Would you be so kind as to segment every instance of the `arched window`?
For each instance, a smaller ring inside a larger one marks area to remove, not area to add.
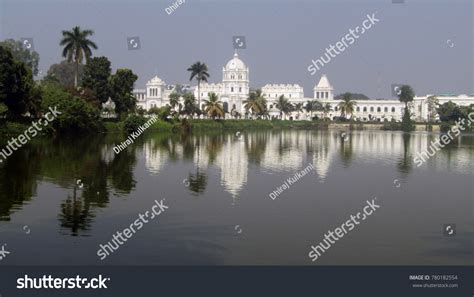
[[[360,111],[360,107],[356,107],[356,111],[359,112]]]
[[[234,87],[231,87],[231,92],[234,92]]]
[[[242,92],[242,88],[240,86],[239,88],[239,92]]]
[[[234,79],[236,77],[233,75],[231,75],[231,79]]]
[[[363,108],[363,112],[367,112],[367,107],[365,105]]]
[[[223,104],[224,113],[225,111],[227,114],[228,110],[228,104],[229,103],[225,102]]]
[[[377,112],[381,112],[381,107],[377,107]]]
[[[370,107],[370,112],[373,112],[374,111],[374,107]]]
[[[239,79],[242,79],[242,75],[239,75]]]
[[[392,113],[396,112],[395,111],[395,107],[392,107],[391,110]]]
[[[388,112],[388,107],[385,107],[384,110],[384,112]]]

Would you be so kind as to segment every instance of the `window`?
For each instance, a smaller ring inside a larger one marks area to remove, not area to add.
[[[231,75],[231,79],[235,79],[235,76],[233,75]]]
[[[388,112],[388,107],[385,107],[384,110],[384,112]]]
[[[239,88],[239,92],[242,92],[242,88],[240,86]]]
[[[242,75],[239,75],[239,79],[242,79]]]
[[[231,87],[231,92],[234,92],[234,87]]]
[[[395,111],[395,107],[392,107],[391,110],[392,113],[396,112]]]
[[[328,96],[328,92],[325,92],[325,97],[327,100]]]
[[[316,92],[316,98],[319,99],[319,92]]]
[[[377,112],[381,112],[381,107],[377,107]]]
[[[370,107],[370,112],[373,112],[374,111],[374,107]]]
[[[291,98],[291,94],[289,94],[289,98]]]
[[[360,107],[356,107],[356,111],[359,112],[360,111]]]
[[[363,112],[367,112],[367,107],[364,106],[363,108]]]

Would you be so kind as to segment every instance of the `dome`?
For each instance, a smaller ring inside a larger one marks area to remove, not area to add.
[[[246,66],[244,62],[239,58],[237,53],[235,53],[233,59],[230,60],[226,65],[226,70],[246,70],[247,67]]]

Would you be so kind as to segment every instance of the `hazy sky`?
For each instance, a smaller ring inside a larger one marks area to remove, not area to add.
[[[99,46],[94,56],[105,55],[110,59],[114,70],[123,67],[130,68],[140,77],[135,87],[142,88],[155,73],[167,83],[189,83],[188,65],[199,60],[208,64],[211,76],[210,82],[221,82],[222,68],[233,55],[232,35],[245,35],[247,40],[247,49],[240,51],[240,55],[250,69],[251,88],[259,88],[268,83],[297,83],[303,86],[307,97],[313,97],[313,88],[322,73],[327,75],[337,94],[347,91],[364,93],[372,98],[391,98],[391,83],[409,83],[418,95],[446,93],[473,94],[474,47],[473,18],[473,0],[406,0],[401,4],[392,4],[392,0],[339,1],[251,0],[231,1],[227,0],[209,1],[188,0],[169,16],[164,9],[176,1],[169,0],[149,1],[92,1],[0,0],[0,39],[28,37],[34,38],[34,48],[40,55],[40,69],[45,73],[51,64],[61,61],[61,49],[58,44],[62,31],[77,25],[96,31],[92,38]],[[344,52],[334,58],[312,77],[307,69],[312,60],[324,54],[325,48],[339,40],[351,29],[361,25],[367,14],[375,13],[379,21]],[[127,47],[127,37],[140,36],[141,50],[131,51]]]

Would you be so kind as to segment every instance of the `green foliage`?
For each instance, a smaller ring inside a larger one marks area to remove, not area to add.
[[[82,83],[83,87],[91,89],[95,97],[99,103],[105,103],[108,99],[110,95],[109,80],[111,73],[111,64],[109,60],[105,57],[95,57],[88,60],[84,69],[84,75]]]
[[[65,90],[58,84],[52,83],[44,84],[43,91],[42,113],[48,112],[50,107],[54,109],[56,107],[61,114],[52,122],[52,126],[58,133],[82,133],[100,131],[103,127],[99,110],[83,100],[71,94]]]
[[[23,46],[22,42],[18,40],[7,39],[1,42],[0,41],[0,46],[2,46],[9,49],[12,54],[14,59],[22,62],[30,69],[31,69],[34,76],[38,75],[39,69],[38,70],[39,58],[39,54],[35,51],[31,51]]]
[[[347,92],[343,94],[343,96],[342,100],[338,105],[338,106],[340,109],[341,113],[341,117],[343,117],[347,119],[347,116],[352,116],[353,113],[357,104],[356,101],[352,100],[352,94]]]
[[[439,106],[438,111],[440,121],[445,122],[453,122],[461,118],[465,117],[461,107],[451,101],[449,101]]]
[[[400,92],[398,95],[400,103],[401,102],[405,103],[405,105],[406,107],[408,103],[413,101],[415,96],[414,91],[409,85],[404,85],[400,87]]]
[[[152,114],[157,115],[160,120],[166,121],[170,120],[168,118],[171,114],[171,108],[168,104],[167,106],[161,107],[160,108],[154,107],[150,108],[150,109],[148,112],[148,114]]]
[[[135,110],[136,104],[136,99],[132,94],[135,81],[139,78],[129,69],[118,69],[115,74],[111,75],[109,82],[110,92],[112,100],[115,104],[115,111],[119,116],[123,116],[124,113],[128,113]]]
[[[125,119],[123,127],[124,127],[124,131],[128,133],[132,133],[138,130],[139,127],[143,125],[147,122],[147,119],[145,117],[137,115],[131,115]]]
[[[76,65],[65,60],[58,64],[54,64],[50,66],[49,71],[48,69],[47,74],[43,80],[46,82],[56,82],[60,83],[63,87],[73,87],[75,78]],[[78,75],[78,82],[81,83],[84,75],[84,66],[82,64],[77,65]]]
[[[8,116],[18,117],[24,114],[31,107],[32,91],[34,87],[34,83],[31,70],[22,62],[14,59],[10,50],[0,45],[0,103],[5,104],[8,108]]]

